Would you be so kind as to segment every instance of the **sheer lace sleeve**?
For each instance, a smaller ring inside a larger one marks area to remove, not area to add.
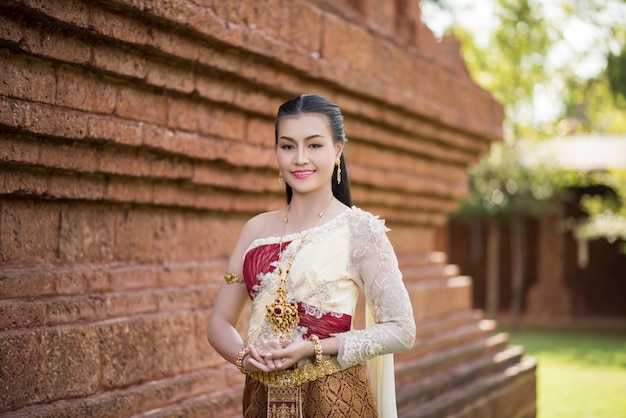
[[[374,317],[375,324],[362,330],[355,330],[333,335],[341,341],[337,360],[343,369],[370,359],[376,356],[406,350],[412,347],[415,339],[415,325],[412,306],[398,266],[398,261],[386,234],[387,229],[383,221],[366,212],[358,210],[356,216],[351,219],[351,242],[350,269],[356,282],[364,292],[368,306]]]

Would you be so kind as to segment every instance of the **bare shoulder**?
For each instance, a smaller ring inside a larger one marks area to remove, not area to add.
[[[258,214],[247,221],[242,230],[241,235],[242,238],[249,243],[256,239],[279,234],[284,216],[284,209],[271,211]]]

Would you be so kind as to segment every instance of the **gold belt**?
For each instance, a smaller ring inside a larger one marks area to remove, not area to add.
[[[268,386],[288,386],[292,387],[301,385],[301,384],[316,380],[336,372],[340,370],[339,365],[334,357],[332,357],[322,361],[318,366],[312,363],[307,363],[294,369],[280,370],[269,372],[254,372],[247,374],[252,378]]]

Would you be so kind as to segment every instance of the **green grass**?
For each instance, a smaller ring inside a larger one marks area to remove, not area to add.
[[[537,380],[537,396],[538,418],[626,418],[626,332],[594,331],[580,331],[544,329],[523,329],[517,333],[510,333],[511,344],[525,346],[525,355],[536,357],[538,361]]]

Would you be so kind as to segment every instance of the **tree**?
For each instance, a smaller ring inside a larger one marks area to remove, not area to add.
[[[619,77],[624,74],[621,58],[626,42],[626,2],[622,0],[562,0],[558,2],[534,0],[480,0],[468,3],[464,0],[421,0],[425,23],[433,28],[434,22],[447,20],[435,17],[448,16],[448,23],[440,33],[452,32],[462,40],[462,52],[469,71],[477,83],[494,94],[506,107],[505,134],[506,140],[543,138],[563,133],[568,128],[581,128],[570,112],[595,101],[600,103],[604,110],[613,109],[620,102],[607,101],[604,92],[610,79],[617,86],[625,86]],[[619,128],[605,122],[609,118],[601,118],[596,126],[595,119],[603,114],[595,111],[587,114],[590,122],[581,127],[596,132],[612,131]],[[479,22],[461,19],[470,4],[482,9]],[[484,41],[477,37],[483,27],[491,28]],[[609,77],[603,76],[608,60],[610,69],[621,68],[610,72]],[[493,16],[488,15],[489,6],[493,7]],[[488,26],[490,19],[497,23]]]
[[[493,146],[491,153],[485,156],[470,172],[470,196],[461,203],[459,216],[469,218],[477,218],[486,220],[487,228],[487,274],[486,315],[492,318],[496,316],[498,309],[499,278],[498,273],[500,230],[501,224],[508,223],[511,231],[512,288],[511,327],[515,331],[518,327],[525,281],[526,247],[526,218],[530,216],[540,216],[547,211],[551,210],[554,204],[554,196],[559,193],[561,184],[557,179],[562,179],[561,170],[544,163],[534,166],[525,165],[522,158],[526,151],[521,143],[511,144],[505,142]]]
[[[482,0],[479,7],[493,4],[495,24],[484,42],[477,37],[477,30],[486,25],[487,16],[481,16],[480,25],[464,24],[455,8],[462,0],[422,0],[424,7],[430,6],[452,16],[448,27],[462,42],[462,52],[469,71],[477,83],[491,92],[505,107],[505,144],[493,147],[491,155],[484,158],[471,173],[471,196],[461,205],[464,216],[483,216],[490,220],[491,231],[488,236],[498,240],[497,225],[504,219],[511,223],[513,256],[514,270],[512,280],[514,299],[512,308],[513,328],[516,324],[520,300],[519,290],[524,278],[523,261],[524,217],[538,214],[559,188],[559,181],[565,178],[581,180],[581,176],[554,175],[554,170],[539,166],[533,168],[523,167],[519,158],[519,142],[544,138],[576,131],[597,132],[626,131],[626,100],[623,96],[624,56],[626,41],[626,2],[622,0],[562,0],[558,2],[545,2],[537,0]],[[601,200],[592,211],[606,214],[606,200]],[[596,216],[593,212],[586,225],[592,225]],[[576,31],[585,31],[586,37],[576,37]],[[423,13],[428,26],[428,13]],[[611,216],[622,214],[614,210]],[[539,105],[548,101],[549,107]],[[603,230],[597,224],[595,231]]]
[[[609,192],[601,195],[591,195],[583,196],[581,206],[589,216],[573,225],[574,234],[578,239],[587,240],[602,238],[606,239],[610,242],[621,241],[620,250],[626,255],[626,169],[614,169],[608,171],[591,174],[591,183],[603,185],[608,187]]]

